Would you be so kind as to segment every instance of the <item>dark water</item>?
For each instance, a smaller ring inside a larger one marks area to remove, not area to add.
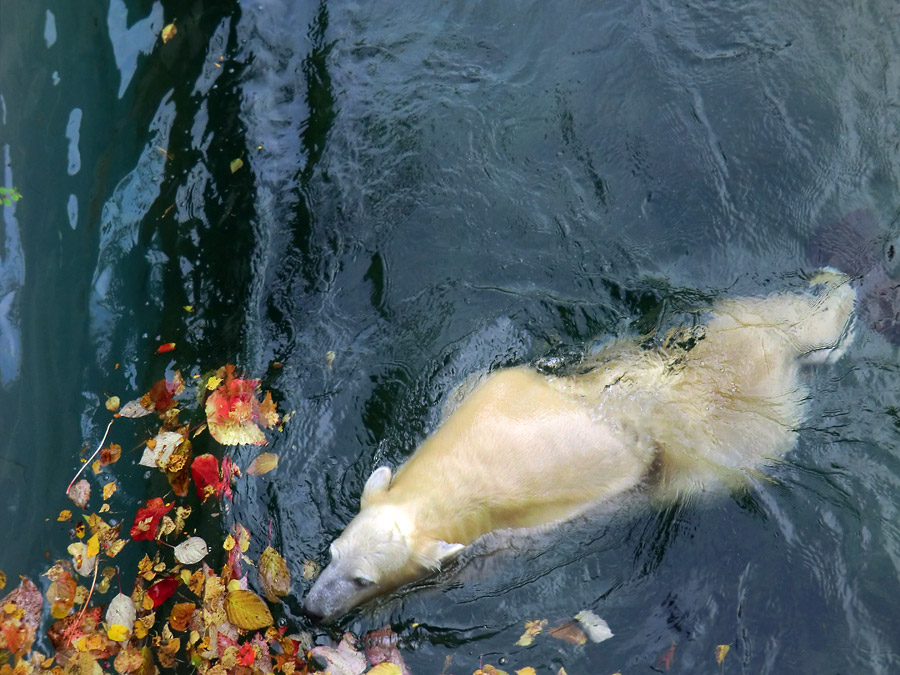
[[[25,197],[3,211],[0,268],[0,412],[6,433],[0,446],[0,570],[35,576],[66,550],[66,526],[53,524],[82,445],[96,446],[106,425],[105,395],[137,396],[173,366],[191,376],[231,361],[257,376],[295,418],[271,443],[281,460],[276,474],[241,482],[226,523],[239,520],[254,533],[253,558],[265,546],[268,529],[293,566],[295,596],[284,605],[289,622],[302,630],[303,558],[326,559],[327,545],[353,515],[364,478],[379,463],[399,464],[435,425],[447,391],[477,370],[573,351],[604,335],[645,333],[721,293],[758,293],[783,287],[819,263],[817,242],[865,248],[865,274],[890,278],[900,156],[900,10],[891,2],[544,3],[90,2],[0,0],[0,131],[5,180]],[[814,412],[793,453],[746,497],[700,500],[666,512],[626,512],[603,522],[574,524],[550,544],[477,562],[459,581],[443,581],[363,611],[345,625],[356,633],[393,623],[414,673],[437,672],[452,653],[451,673],[474,672],[482,659],[509,671],[531,665],[540,673],[648,672],[675,641],[671,672],[716,672],[715,645],[730,644],[726,673],[891,673],[900,671],[900,532],[897,524],[900,457],[896,347],[864,321],[853,350],[836,368],[814,375]],[[616,638],[579,648],[545,638],[528,649],[513,646],[528,618],[559,620],[587,607],[607,619]],[[117,469],[123,519],[163,484],[145,483],[129,456]],[[143,440],[133,427],[118,426],[113,437],[128,449]],[[845,236],[837,224],[847,213],[863,214]],[[174,19],[179,34],[164,45],[158,31]],[[257,450],[238,448],[234,458],[244,467]],[[153,355],[167,341],[178,342],[174,354]]]

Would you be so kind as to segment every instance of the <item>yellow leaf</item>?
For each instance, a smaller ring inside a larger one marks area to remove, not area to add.
[[[536,636],[540,634],[548,622],[546,619],[541,620],[525,621],[525,632],[515,644],[518,646],[528,646],[532,644]]]
[[[518,675],[536,675],[536,670],[532,667],[527,667],[514,671]]]
[[[106,400],[105,405],[106,409],[113,413],[117,412],[120,406],[120,400],[118,396],[111,396]]]
[[[206,388],[211,391],[215,390],[222,383],[222,379],[214,375],[209,377],[206,384]]]
[[[99,535],[95,534],[88,540],[87,545],[87,551],[86,555],[89,559],[95,556],[99,553]]]
[[[115,493],[116,489],[116,484],[114,480],[104,485],[103,490],[103,500],[106,501]]]
[[[101,464],[100,460],[95,460],[92,464],[92,469],[95,475],[100,473],[103,469],[103,465]]]
[[[72,516],[71,510],[65,509],[60,512],[57,520],[60,522],[68,521]]]
[[[402,675],[402,669],[396,664],[389,662],[383,662],[366,671],[365,675]]]
[[[230,165],[230,169],[233,174],[240,169],[243,165],[243,161],[239,158],[238,158],[231,161]]]
[[[164,43],[166,43],[170,40],[177,34],[177,30],[173,22],[164,27],[161,33],[162,38]]]
[[[191,313],[195,312],[194,311],[194,309],[192,305],[186,305],[182,307],[186,312]]]
[[[724,644],[722,645],[718,645],[715,649],[715,655],[717,664],[721,665],[728,652],[730,648],[730,645]]]
[[[130,634],[129,628],[120,624],[112,624],[107,631],[107,635],[111,641],[119,642],[127,640]]]
[[[257,630],[273,624],[273,618],[268,608],[263,600],[250,590],[236,590],[228,593],[225,599],[225,607],[227,616],[230,622],[239,628],[246,630]]]
[[[0,589],[2,589],[5,587],[7,579],[6,575],[4,572],[0,571]]]
[[[223,547],[226,551],[230,551],[236,546],[236,542],[233,536],[230,533],[225,539],[223,543]]]
[[[246,472],[251,475],[262,475],[271,471],[277,467],[278,463],[278,455],[273,453],[265,452],[255,458],[251,464],[247,467]]]
[[[229,591],[241,590],[241,585],[240,581],[236,579],[233,579],[228,582],[226,589]]]

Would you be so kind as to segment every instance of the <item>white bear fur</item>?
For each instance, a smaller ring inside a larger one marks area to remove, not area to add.
[[[489,374],[393,476],[386,466],[376,470],[365,485],[360,512],[331,546],[332,560],[309,593],[305,606],[311,616],[326,620],[335,619],[366,600],[426,576],[479,537],[498,530],[542,527],[571,518],[596,504],[615,502],[627,492],[642,487],[656,500],[666,502],[722,484],[737,488],[763,464],[788,452],[796,442],[796,429],[804,418],[808,390],[801,380],[801,366],[835,359],[849,342],[855,294],[846,277],[824,270],[806,291],[718,301],[705,328],[691,330],[695,344],[648,350],[620,341],[600,352],[578,376],[550,377],[527,367],[505,369]]]

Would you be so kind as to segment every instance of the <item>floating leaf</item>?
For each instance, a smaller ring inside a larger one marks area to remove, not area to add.
[[[248,642],[243,644],[237,654],[236,663],[242,666],[252,666],[257,657],[257,653],[253,646],[250,642]]]
[[[230,162],[230,169],[233,174],[243,166],[243,162],[241,158],[236,158]]]
[[[669,648],[661,655],[657,661],[657,666],[662,666],[667,672],[671,667],[674,659],[675,649],[677,645],[676,641],[672,641]]]
[[[153,540],[156,536],[158,526],[161,518],[173,508],[173,503],[165,504],[162,499],[158,497],[154,497],[147,501],[145,507],[139,509],[130,533],[133,540]]]
[[[84,478],[73,485],[70,489],[68,493],[69,498],[78,506],[82,509],[86,509],[90,496],[90,485]]]
[[[113,665],[116,671],[122,675],[126,675],[133,672],[140,670],[144,662],[144,660],[140,650],[133,646],[129,645],[121,650],[114,660]]]
[[[191,537],[175,547],[174,552],[176,560],[186,565],[191,565],[201,561],[208,554],[208,548],[205,540],[199,537]]]
[[[326,662],[326,671],[337,675],[361,675],[366,669],[366,660],[365,655],[357,651],[354,645],[355,640],[351,633],[345,633],[343,639],[336,649],[321,645],[313,648],[310,653],[314,656]]]
[[[133,400],[127,403],[120,409],[118,414],[122,417],[131,418],[139,418],[154,413],[153,409],[143,406],[142,402],[139,400]]]
[[[277,467],[278,463],[278,455],[272,453],[264,452],[257,456],[247,468],[246,473],[253,475],[262,475],[271,471]]]
[[[277,412],[276,404],[273,400],[270,392],[266,392],[264,399],[260,404],[260,412],[259,416],[261,425],[266,428],[273,428],[279,423],[280,418]]]
[[[370,632],[363,638],[363,644],[365,655],[373,666],[368,673],[393,673],[397,675],[410,675],[398,646],[398,638],[388,625],[384,627]],[[382,671],[375,670],[380,665],[386,666]],[[390,667],[397,667],[397,671],[391,670]],[[448,669],[445,665],[444,672]]]
[[[172,342],[168,342],[170,343],[165,343],[159,346],[157,350],[159,354],[173,351],[176,347],[176,343]]]
[[[518,646],[530,646],[534,641],[535,637],[541,633],[546,626],[548,622],[545,618],[542,620],[525,621],[525,632],[515,644]]]
[[[103,500],[105,501],[109,500],[112,495],[116,492],[117,487],[115,481],[112,481],[104,485],[103,490]]]
[[[9,617],[0,624],[0,645],[5,638],[6,642],[5,649],[17,655],[27,653],[30,649],[40,623],[43,603],[43,597],[39,589],[30,579],[22,577],[19,585],[0,600],[0,608],[4,608],[11,603],[16,609],[15,618]],[[5,585],[5,576],[0,572],[0,589]]]
[[[186,630],[189,622],[196,608],[195,604],[190,601],[185,603],[176,603],[173,607],[169,617],[169,622],[173,630],[182,631]]]
[[[177,31],[174,22],[167,25],[162,29],[161,33],[161,37],[164,43],[166,43],[172,39],[177,33]]]
[[[112,442],[107,448],[103,448],[100,453],[100,457],[99,461],[102,466],[106,466],[116,462],[120,459],[122,450],[121,446]]]
[[[57,519],[60,523],[61,522],[67,521],[71,519],[72,515],[71,511],[67,509],[63,509],[60,513]]]
[[[724,644],[718,645],[715,649],[715,656],[717,664],[721,665],[730,649],[730,645]]]
[[[586,643],[587,639],[585,634],[575,623],[570,621],[549,630],[549,634],[554,638],[567,642],[574,645],[582,645]]]
[[[51,603],[51,613],[54,618],[59,619],[63,619],[69,614],[73,607],[77,584],[68,571],[60,569],[51,576],[52,581],[46,593],[47,600]]]
[[[290,574],[284,558],[273,548],[269,546],[264,550],[259,559],[258,566],[258,577],[267,600],[274,602],[278,601],[277,596],[287,596],[290,592]]]
[[[146,595],[152,602],[153,607],[157,607],[166,601],[174,594],[178,587],[180,582],[177,576],[173,575],[165,578],[150,586],[147,590]]]
[[[584,610],[575,615],[575,619],[580,623],[590,640],[596,643],[604,641],[613,637],[614,635],[611,631],[606,621],[599,617],[593,612],[589,610]]]
[[[130,638],[136,618],[136,608],[132,598],[119,592],[109,603],[105,616],[105,621],[108,627],[107,634],[110,639],[116,642],[124,642]]]
[[[389,662],[383,662],[366,671],[366,675],[402,675],[402,670],[399,665]]]
[[[302,574],[305,580],[315,580],[319,575],[321,571],[321,567],[318,562],[306,558],[303,563],[303,570]]]
[[[203,502],[211,496],[219,497],[225,490],[228,484],[228,478],[223,478],[220,474],[218,461],[215,456],[207,453],[196,457],[191,464],[191,474],[194,480],[196,492]]]
[[[536,670],[532,667],[526,667],[521,669],[513,671],[518,675],[536,675]]]
[[[105,405],[106,409],[114,413],[118,411],[120,406],[120,400],[118,396],[111,396],[106,400]]]
[[[233,366],[228,366],[221,370],[225,376],[224,381],[207,399],[205,409],[210,432],[216,440],[224,445],[237,445],[241,444],[264,445],[268,442],[256,423],[260,420],[260,403],[254,393],[260,382],[256,379],[239,379],[232,376]]]
[[[248,590],[235,590],[229,592],[225,598],[225,608],[229,621],[239,628],[246,630],[257,630],[272,625],[274,619],[265,603],[258,595]]]
[[[170,431],[164,431],[159,433],[156,437],[147,443],[142,456],[138,465],[154,468],[155,467],[165,470],[172,454],[185,440],[181,434]]]

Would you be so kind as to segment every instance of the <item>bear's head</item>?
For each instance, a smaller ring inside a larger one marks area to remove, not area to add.
[[[390,497],[391,470],[387,467],[380,467],[370,476],[363,490],[360,513],[351,521],[344,531],[330,546],[331,562],[322,572],[305,599],[304,612],[313,619],[326,622],[339,617],[366,601],[437,571],[443,561],[456,554],[463,546],[423,536],[417,532],[414,517],[403,505],[392,503]]]

